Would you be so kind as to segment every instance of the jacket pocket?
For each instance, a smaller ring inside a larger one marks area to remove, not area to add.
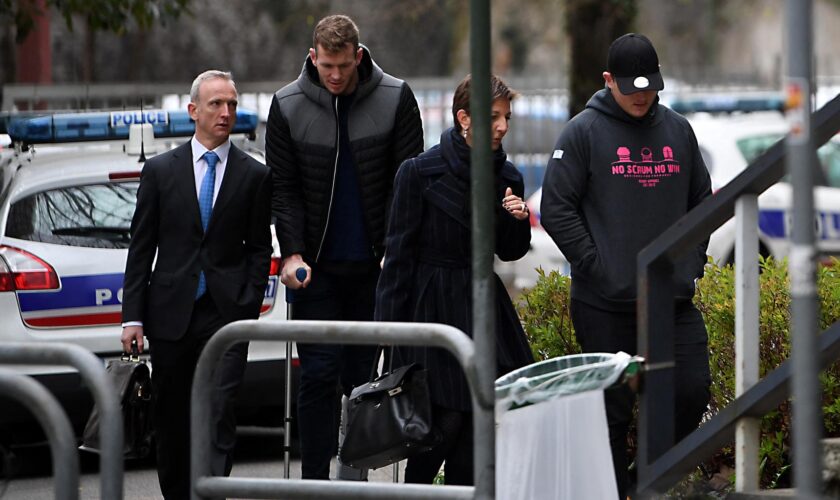
[[[588,278],[592,281],[600,280],[603,275],[601,260],[597,251],[593,249],[581,262],[581,269]]]
[[[168,287],[172,285],[174,281],[174,277],[172,273],[163,272],[159,271],[154,271],[151,276],[150,280],[150,284],[158,286],[164,286]]]
[[[232,271],[228,272],[223,272],[219,274],[222,280],[228,283],[235,285],[242,285],[246,283],[248,279],[248,277],[246,273],[239,271]]]

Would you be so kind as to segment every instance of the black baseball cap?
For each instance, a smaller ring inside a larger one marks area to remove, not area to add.
[[[628,33],[613,41],[608,51],[607,68],[617,83],[621,93],[626,95],[647,90],[661,90],[665,87],[660,71],[658,56],[650,40],[642,34]]]

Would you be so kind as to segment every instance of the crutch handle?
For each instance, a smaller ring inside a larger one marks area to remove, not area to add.
[[[303,267],[298,267],[295,272],[295,276],[298,281],[302,283],[306,279],[307,275],[307,270]],[[286,297],[286,301],[289,305],[293,302],[294,294],[294,290],[286,286],[285,291]],[[287,311],[287,316],[289,315]]]

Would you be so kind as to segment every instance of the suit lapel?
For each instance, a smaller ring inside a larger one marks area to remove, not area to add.
[[[224,174],[218,195],[214,204],[208,228],[208,233],[214,224],[214,222],[234,197],[244,177],[242,169],[246,163],[243,152],[231,144],[226,165]]]
[[[173,153],[172,169],[176,185],[184,200],[185,209],[188,215],[194,222],[200,231],[201,229],[201,221],[195,184],[195,177],[190,143],[188,142],[177,148]]]
[[[468,194],[465,190],[466,184],[448,171],[439,178],[431,183],[424,191],[423,195],[430,203],[440,209],[466,228],[470,228],[469,219],[469,211],[467,206],[469,202]]]

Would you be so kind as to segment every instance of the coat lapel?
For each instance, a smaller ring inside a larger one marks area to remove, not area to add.
[[[468,211],[469,198],[468,194],[464,189],[469,187],[451,172],[447,172],[431,183],[424,191],[423,196],[431,204],[439,208],[446,214],[451,217],[466,228],[470,228],[469,219],[469,209]]]
[[[240,150],[231,144],[224,175],[216,201],[213,206],[210,221],[208,227],[208,233],[214,224],[214,222],[234,197],[245,176],[241,170],[246,164],[245,153]]]
[[[172,164],[174,177],[178,190],[185,201],[184,205],[187,213],[201,231],[201,221],[195,184],[195,176],[193,166],[191,147],[189,141],[174,151]]]

